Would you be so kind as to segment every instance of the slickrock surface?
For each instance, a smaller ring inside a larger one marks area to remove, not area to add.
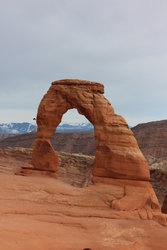
[[[59,178],[65,182],[77,187],[84,187],[89,185],[92,183],[91,180],[93,167],[94,157],[81,154],[70,154],[66,152],[57,152],[59,157],[59,166],[57,174]],[[155,167],[150,169],[151,176],[150,180],[161,206],[163,206],[164,200],[167,193],[167,171],[160,168],[155,168]],[[15,159],[19,160],[22,167],[30,164],[32,156],[32,148],[10,147],[4,150],[0,150],[0,156],[4,155],[12,157],[15,162]],[[30,171],[27,172],[25,168],[22,172],[23,175],[30,175]],[[167,211],[164,207],[163,212],[167,214]]]
[[[80,114],[83,114],[94,126],[94,132],[97,143],[93,172],[93,177],[99,177],[141,180],[149,181],[149,171],[147,163],[139,148],[132,132],[129,128],[125,120],[120,116],[115,114],[111,105],[103,95],[104,91],[104,85],[98,83],[80,80],[67,80],[54,81],[47,93],[43,98],[38,108],[37,123],[38,126],[37,137],[34,144],[34,148],[32,158],[32,164],[35,169],[53,171],[57,172],[58,164],[58,158],[50,142],[50,139],[61,121],[63,114],[67,112],[68,109],[76,108]]]
[[[0,245],[0,249],[5,250],[28,250],[32,249],[43,250],[82,250],[88,248],[95,250],[127,250],[131,249],[138,250],[166,250],[167,242],[167,227],[162,226],[157,222],[160,218],[156,206],[154,209],[154,219],[148,209],[142,208],[140,212],[134,208],[139,199],[135,196],[136,190],[133,197],[134,201],[133,206],[130,211],[124,210],[119,211],[113,208],[114,201],[122,198],[128,192],[133,190],[133,187],[128,184],[121,185],[121,181],[113,180],[113,184],[97,183],[85,188],[79,188],[73,187],[59,180],[43,175],[40,170],[38,176],[20,176],[13,174],[17,171],[26,163],[26,154],[28,159],[31,152],[23,149],[15,149],[12,156],[12,149],[6,151],[0,150]],[[142,196],[147,194],[140,191],[145,191],[140,181],[140,186],[136,186],[137,192]]]

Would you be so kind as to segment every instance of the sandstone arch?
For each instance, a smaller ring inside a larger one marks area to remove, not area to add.
[[[93,177],[101,177],[136,180],[149,180],[149,171],[147,163],[139,148],[132,132],[129,128],[125,120],[120,116],[115,114],[111,105],[107,99],[103,96],[104,90],[104,86],[99,83],[81,80],[70,80],[61,80],[53,82],[50,88],[43,98],[39,106],[37,118],[37,123],[38,127],[37,136],[34,145],[32,160],[32,164],[35,169],[51,171],[56,172],[58,167],[58,157],[51,144],[50,139],[61,121],[63,114],[67,112],[68,109],[76,108],[80,114],[84,115],[94,126],[94,134],[97,141],[97,145],[93,173]]]

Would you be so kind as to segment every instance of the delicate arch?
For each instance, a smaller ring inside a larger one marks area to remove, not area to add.
[[[129,128],[125,120],[120,116],[115,114],[110,102],[103,96],[104,91],[104,87],[102,84],[83,80],[70,80],[61,80],[53,82],[50,88],[42,100],[39,106],[37,118],[38,131],[37,132],[37,137],[34,144],[32,163],[35,169],[51,171],[56,172],[58,167],[58,157],[51,144],[50,139],[61,121],[63,114],[67,112],[68,109],[76,108],[80,114],[84,115],[94,126],[94,134],[97,141],[96,153],[95,158],[93,172],[93,177],[117,178],[122,179],[149,180],[149,171],[147,163],[139,148],[132,132]]]

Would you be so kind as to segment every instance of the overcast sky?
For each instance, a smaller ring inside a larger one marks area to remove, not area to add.
[[[167,0],[0,0],[0,122],[27,121],[32,122],[33,117],[35,117],[40,100],[49,87],[52,81],[65,78],[77,78],[101,82],[105,87],[105,95],[111,103],[117,113],[122,115],[130,125],[155,120],[167,119]],[[64,119],[70,121],[70,115],[72,121],[79,119],[71,113]]]

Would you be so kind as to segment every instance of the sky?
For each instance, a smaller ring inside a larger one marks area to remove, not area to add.
[[[73,78],[84,79],[103,83],[105,88],[105,96],[113,106],[116,113],[122,115],[131,126],[148,121],[167,119],[167,4],[167,0],[0,0],[0,122],[20,122],[24,121],[33,122],[33,117],[36,117],[38,106],[43,96],[50,87],[51,82],[60,79]],[[79,121],[84,121],[83,117],[78,117],[76,112],[71,111],[64,115],[64,122]]]

